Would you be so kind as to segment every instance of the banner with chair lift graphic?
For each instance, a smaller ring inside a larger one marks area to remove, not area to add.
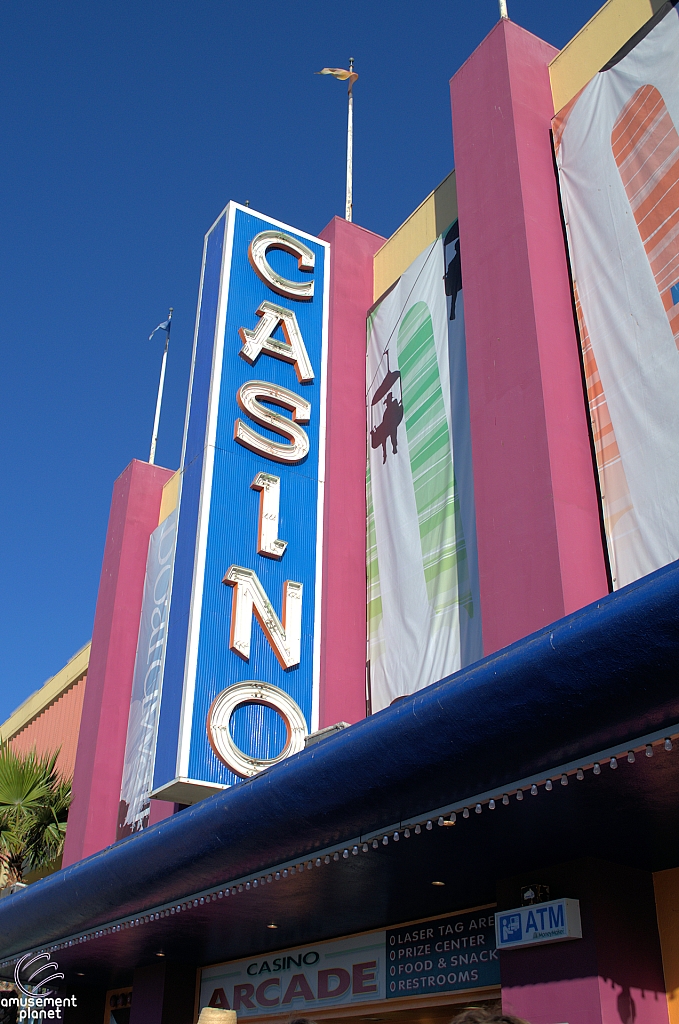
[[[482,650],[462,282],[457,222],[415,260],[384,299],[371,312],[368,320],[367,397],[369,450],[367,476],[368,537],[367,541],[369,678],[371,705],[374,712],[482,657]]]

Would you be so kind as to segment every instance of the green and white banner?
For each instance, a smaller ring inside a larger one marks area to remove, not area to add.
[[[373,713],[482,657],[482,649],[463,306],[458,233],[455,224],[444,240],[440,238],[419,256],[370,316],[368,324],[367,393],[369,452],[367,479],[368,515],[368,620],[371,698]]]

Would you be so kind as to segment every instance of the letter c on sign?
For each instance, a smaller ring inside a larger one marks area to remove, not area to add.
[[[267,1007],[277,1006],[280,1001],[280,992],[273,998],[266,997],[266,991],[267,987],[278,986],[280,990],[280,978],[266,979],[257,987],[256,994],[256,999],[260,1006]]]
[[[272,249],[281,250],[297,258],[299,271],[312,273],[315,265],[315,256],[312,250],[297,239],[283,232],[275,230],[269,230],[258,233],[250,244],[248,250],[248,258],[255,272],[266,285],[277,294],[290,298],[303,301],[312,300],[314,293],[314,280],[301,282],[289,280],[273,270],[267,259],[267,252]]]

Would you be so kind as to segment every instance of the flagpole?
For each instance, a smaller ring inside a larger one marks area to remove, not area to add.
[[[153,466],[155,459],[155,455],[158,436],[162,401],[164,386],[166,367],[170,336],[170,332],[173,308],[170,308],[166,333],[166,340],[162,360],[154,422],[150,451],[148,462]]]
[[[352,222],[353,194],[353,102],[352,79],[349,77],[348,98],[348,115],[347,148],[346,189],[346,195],[345,218],[348,222]],[[349,69],[353,74],[353,57],[350,57],[350,64]]]
[[[499,4],[500,18],[503,19],[508,19],[507,0],[499,0]]]

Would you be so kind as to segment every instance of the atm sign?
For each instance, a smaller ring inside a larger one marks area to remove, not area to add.
[[[511,948],[531,946],[546,943],[582,937],[579,901],[572,899],[561,899],[522,907],[496,914],[495,921],[497,946],[499,950]]]

